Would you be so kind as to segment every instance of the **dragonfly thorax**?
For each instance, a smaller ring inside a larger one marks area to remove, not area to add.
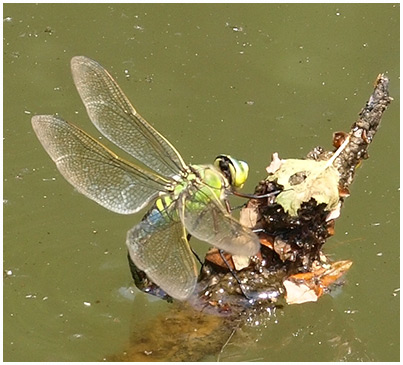
[[[228,181],[224,175],[212,165],[192,165],[188,167],[190,167],[191,173],[187,177],[187,183],[198,189],[205,190],[204,193],[208,195],[215,195],[219,199],[223,199],[225,192],[229,187]]]

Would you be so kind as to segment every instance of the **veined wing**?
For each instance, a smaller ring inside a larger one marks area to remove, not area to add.
[[[186,166],[181,156],[171,144],[143,118],[138,114],[120,88],[108,72],[96,62],[84,56],[76,56],[71,61],[73,79],[91,120],[101,133],[122,149],[161,175],[168,177],[172,177],[179,174]]]
[[[256,255],[259,251],[260,245],[258,237],[249,229],[243,226],[236,220],[227,213],[222,203],[209,186],[200,184],[200,187],[192,183],[183,192],[179,201],[179,210],[181,218],[188,232],[200,240],[205,241],[218,248],[235,255],[252,256]]]
[[[43,146],[55,163],[61,173],[77,190],[106,208],[112,211],[123,214],[129,214],[137,212],[158,195],[161,190],[165,192],[170,181],[127,162],[120,158],[86,133],[77,127],[56,116],[39,115],[32,118],[33,128]]]
[[[179,217],[170,216],[166,211],[161,212],[155,206],[143,219],[140,223],[128,231],[126,242],[131,259],[138,268],[145,272],[150,279],[168,294],[176,299],[183,300],[187,299],[193,292],[197,281],[197,275],[196,266],[186,236],[186,232]]]

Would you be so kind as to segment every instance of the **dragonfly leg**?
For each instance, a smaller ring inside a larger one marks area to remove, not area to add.
[[[276,195],[280,194],[283,190],[277,190],[266,194],[261,195],[257,195],[244,193],[233,191],[233,194],[236,196],[251,199],[258,199],[267,198]]]
[[[261,228],[257,229],[253,229],[252,232],[256,234],[259,233],[264,233],[269,234],[264,228]]]
[[[232,268],[227,259],[225,258],[224,251],[220,249],[219,252],[220,255],[223,261],[226,265],[232,275],[237,282],[241,291],[243,296],[248,300],[249,300],[253,299],[249,297],[245,292],[243,288],[243,285],[238,277],[236,273]]]
[[[203,263],[198,255],[189,244],[191,250],[193,254],[196,258],[197,260],[201,265],[202,267],[204,263]],[[190,242],[190,240],[192,236],[191,234],[188,234],[187,237],[188,242]]]
[[[228,200],[226,199],[224,200],[226,208],[228,213],[231,214],[232,209]]]
[[[227,212],[230,214],[234,211],[241,209],[245,207],[246,207],[246,203],[243,204],[235,207],[231,207],[230,203],[228,199],[226,199],[224,200]]]
[[[242,209],[246,207],[247,206],[246,202],[245,204],[239,205],[231,208],[232,211],[234,211]]]
[[[237,282],[242,293],[242,294],[251,304],[258,300],[267,300],[272,301],[276,300],[276,298],[280,296],[280,292],[277,290],[268,290],[267,292],[261,291],[263,292],[257,292],[248,290],[247,294],[244,288],[244,284],[242,283],[241,282],[236,273],[231,267],[227,259],[225,258],[223,250],[219,250],[220,255],[222,259]]]

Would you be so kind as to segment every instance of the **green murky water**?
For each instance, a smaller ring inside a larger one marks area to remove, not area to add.
[[[208,163],[219,153],[228,153],[248,161],[251,168],[250,179],[244,190],[250,192],[265,173],[271,153],[277,151],[281,157],[301,157],[315,145],[330,146],[332,132],[343,129],[347,131],[372,90],[372,84],[379,72],[387,72],[391,82],[390,91],[395,100],[386,113],[380,130],[370,150],[370,158],[359,170],[349,198],[336,225],[336,234],[325,246],[334,259],[350,259],[355,262],[346,278],[346,285],[333,297],[328,296],[316,303],[288,307],[275,319],[248,331],[255,344],[249,349],[239,345],[243,340],[234,336],[219,358],[227,361],[258,360],[270,361],[365,360],[386,361],[399,360],[399,5],[376,5],[283,5],[271,4],[249,5],[162,5],[158,4],[94,5],[9,5],[4,5],[4,255],[4,361],[94,361],[124,349],[133,331],[167,309],[168,305],[131,290],[131,278],[126,259],[125,232],[140,220],[141,216],[121,216],[107,211],[80,195],[61,177],[35,137],[30,124],[31,115],[57,113],[96,135],[72,82],[68,63],[74,55],[85,55],[95,59],[110,70],[139,112],[170,140],[189,163]],[[195,244],[202,253],[207,246]]]

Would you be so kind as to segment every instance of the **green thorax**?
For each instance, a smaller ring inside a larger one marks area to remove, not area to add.
[[[225,198],[225,194],[227,190],[235,190],[242,187],[246,180],[248,175],[249,168],[246,162],[238,160],[228,155],[219,155],[216,159],[213,165],[191,165],[187,167],[186,172],[184,171],[182,176],[174,177],[175,183],[170,193],[164,194],[156,201],[156,206],[159,211],[164,214],[172,214],[171,218],[178,219],[177,215],[172,208],[177,204],[171,204],[183,198],[192,202],[186,207],[192,209],[196,209],[198,204],[202,205],[214,200],[217,204],[221,204]]]
[[[172,192],[168,194],[163,194],[156,202],[156,206],[161,212],[166,211],[168,207],[181,196],[182,193],[188,194],[193,196],[193,201],[205,202],[210,200],[221,201],[224,199],[226,189],[230,187],[228,182],[221,172],[211,165],[193,165],[189,167],[189,172],[187,176],[177,182]]]

